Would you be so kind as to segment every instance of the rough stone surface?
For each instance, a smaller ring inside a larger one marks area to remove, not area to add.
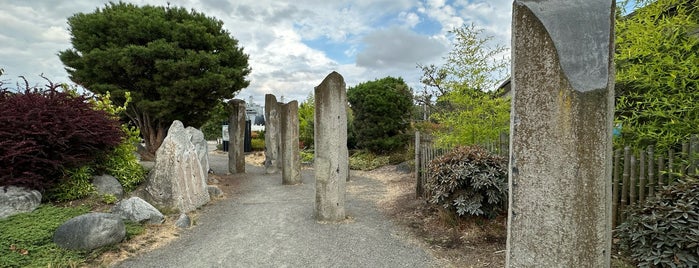
[[[146,222],[150,224],[159,224],[163,223],[164,219],[164,215],[158,210],[150,204],[144,200],[138,197],[131,197],[131,198],[123,200],[119,202],[111,209],[111,213],[118,215],[123,219],[127,220],[141,223]]]
[[[510,163],[507,257],[507,267],[609,267],[611,246],[611,181],[613,96],[613,43],[610,39],[613,33],[614,14],[612,0],[575,0],[525,1],[514,1],[513,18],[513,67],[512,82],[513,88]]]
[[[188,134],[180,121],[175,120],[170,127],[166,137],[156,153],[156,163],[154,168],[150,173],[145,189],[147,194],[143,197],[152,205],[168,209],[176,209],[182,212],[189,212],[207,203],[210,199],[206,186],[207,174],[203,172],[197,151]]]
[[[206,140],[202,131],[196,128],[190,126],[185,129],[191,136],[190,141],[194,144],[204,173],[207,174],[210,168],[209,166],[208,151],[208,144]]]
[[[332,72],[314,89],[315,103],[314,137],[315,147],[315,171],[316,187],[315,214],[316,220],[335,222],[345,220],[345,207],[346,193],[345,186],[349,173],[348,151],[347,147],[346,86],[343,78],[338,72]]]
[[[107,213],[89,213],[72,218],[61,225],[54,233],[53,240],[58,246],[65,249],[78,250],[90,250],[117,243],[123,240],[126,234],[125,226],[122,220],[118,216]]]
[[[280,133],[281,129],[281,117],[279,104],[273,94],[266,94],[265,97],[265,160],[264,164],[266,169],[266,174],[271,174],[279,172],[281,168],[281,158],[280,154],[281,148],[281,137]]]
[[[239,99],[229,101],[230,118],[229,116],[229,128],[230,142],[228,155],[229,157],[228,168],[230,173],[234,174],[239,173],[245,173],[244,136],[245,138],[246,118],[246,106],[244,101]]]
[[[207,187],[207,191],[208,191],[210,196],[213,197],[221,197],[223,196],[223,192],[218,186],[212,185],[208,185]]]
[[[175,226],[179,228],[187,228],[191,227],[192,223],[191,218],[187,215],[183,213],[179,216],[175,223]]]
[[[113,176],[109,175],[101,175],[99,176],[93,176],[92,180],[92,184],[93,184],[98,194],[103,195],[107,194],[111,194],[115,196],[120,199],[123,197],[124,193],[123,187],[119,181]]]
[[[16,214],[33,211],[40,205],[42,197],[41,193],[36,190],[31,190],[21,187],[10,186],[6,187],[0,187],[0,220]]]
[[[407,162],[402,162],[396,166],[396,171],[403,173],[408,174],[412,172],[410,164]]]
[[[279,107],[281,112],[281,145],[282,179],[282,183],[286,185],[293,185],[301,183],[301,176],[300,171],[301,163],[300,159],[299,138],[298,101],[292,101]]]

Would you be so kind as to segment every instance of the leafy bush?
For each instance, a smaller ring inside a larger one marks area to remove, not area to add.
[[[491,154],[481,147],[474,146],[456,147],[453,151],[431,161],[428,166],[429,174],[427,179],[426,188],[431,196],[429,201],[434,204],[438,204],[462,217],[468,215],[494,217],[506,209],[508,194],[508,184],[507,163],[505,158]]]
[[[314,158],[314,151],[310,150],[304,150],[300,151],[300,158],[301,162],[306,163],[308,163],[313,162]]]
[[[359,152],[352,154],[349,159],[349,163],[350,169],[355,170],[372,170],[382,166],[389,165],[389,157],[385,156],[377,155],[371,152],[367,151],[359,151]]]
[[[259,138],[257,139],[251,139],[251,146],[253,151],[264,151],[265,149],[265,144],[264,139],[259,139]]]
[[[90,182],[93,174],[93,169],[88,165],[78,168],[66,169],[62,180],[53,187],[48,190],[45,197],[49,200],[57,201],[61,202],[79,199],[87,196],[96,191],[94,185]]]
[[[118,121],[111,117],[106,112],[93,109],[86,96],[60,90],[59,86],[49,82],[46,88],[29,87],[27,82],[24,92],[16,93],[0,87],[0,158],[0,186],[13,185],[26,187],[43,191],[48,189],[60,180],[65,169],[77,168],[88,163],[118,145],[123,133],[120,131]]]
[[[114,176],[121,184],[125,191],[129,192],[133,190],[141,183],[145,180],[146,174],[145,170],[141,165],[135,154],[136,148],[135,144],[140,141],[140,134],[137,128],[133,127],[129,128],[127,125],[122,125],[122,130],[127,134],[119,145],[115,149],[108,153],[107,157],[103,160],[97,163],[98,171]]]
[[[699,267],[699,179],[687,177],[666,188],[640,206],[636,206],[627,210],[628,216],[627,220],[618,227],[616,232],[621,240],[622,249],[626,250],[634,260],[638,262],[639,267]]]

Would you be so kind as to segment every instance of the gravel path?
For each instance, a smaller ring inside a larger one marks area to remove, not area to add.
[[[439,263],[421,248],[407,239],[405,235],[378,210],[373,201],[380,197],[385,189],[382,184],[367,178],[353,175],[348,185],[346,209],[349,218],[346,222],[338,224],[319,224],[313,219],[314,199],[314,184],[313,171],[309,169],[302,170],[303,184],[294,186],[281,185],[281,174],[266,175],[262,167],[247,165],[245,174],[224,177],[227,183],[236,187],[225,199],[217,201],[200,209],[195,227],[180,232],[179,238],[165,246],[118,264],[117,267],[438,267]],[[210,153],[211,167],[216,174],[226,174],[227,155]]]

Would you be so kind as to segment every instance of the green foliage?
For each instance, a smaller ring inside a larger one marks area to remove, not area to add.
[[[136,150],[136,145],[140,140],[140,135],[138,129],[134,127],[129,127],[126,125],[122,125],[122,129],[126,135],[125,139],[114,150],[110,152],[104,160],[97,163],[98,168],[104,173],[114,176],[120,183],[126,192],[129,192],[135,189],[138,185],[144,181],[146,177],[146,173],[135,154]]]
[[[125,240],[129,240],[134,237],[139,235],[145,232],[146,228],[147,227],[143,224],[137,222],[129,221],[124,221],[126,232]]]
[[[623,249],[629,252],[632,258],[638,262],[639,267],[699,267],[699,181],[697,177],[687,177],[666,188],[640,206],[636,206],[627,210],[628,216],[627,220],[618,227],[616,233],[621,238]]]
[[[615,56],[616,70],[616,107],[615,122],[622,126],[621,137],[617,142],[621,145],[630,145],[637,148],[644,148],[649,145],[655,145],[657,149],[662,150],[675,146],[697,131],[696,127],[699,123],[699,38],[697,37],[699,28],[697,12],[699,6],[696,1],[678,0],[659,0],[657,1],[640,1],[646,6],[637,9],[633,14],[625,17],[617,17],[616,26],[616,52]]]
[[[225,105],[223,101],[218,101],[210,113],[210,116],[206,122],[201,126],[201,130],[203,133],[206,140],[216,140],[222,137],[222,122],[229,120],[227,119],[228,115],[225,109]]]
[[[352,154],[349,158],[349,166],[351,170],[372,170],[389,164],[389,156],[385,156],[377,155],[369,151],[362,150]]]
[[[354,119],[350,130],[356,137],[357,147],[376,153],[386,153],[404,149],[408,142],[407,131],[410,123],[412,108],[412,92],[402,78],[385,77],[377,80],[361,83],[347,90],[347,97],[350,104]]]
[[[423,70],[422,82],[425,86],[423,90],[415,99],[419,102],[428,106],[432,114],[430,119],[436,121],[440,125],[433,134],[438,137],[438,142],[442,144],[455,144],[459,145],[478,144],[497,139],[502,132],[509,132],[509,115],[510,101],[496,97],[494,93],[486,93],[494,89],[504,78],[505,73],[509,64],[508,60],[498,58],[508,50],[500,45],[491,46],[493,36],[483,36],[483,30],[472,24],[456,28],[451,32],[454,36],[453,47],[445,59],[446,63],[442,66],[417,66]]]
[[[491,154],[481,147],[475,146],[461,147],[456,147],[453,151],[431,161],[428,166],[429,174],[425,187],[431,196],[429,201],[434,204],[438,204],[462,217],[470,216],[485,216],[493,218],[506,209],[508,194],[507,160],[503,157]]]
[[[314,144],[314,122],[315,102],[313,93],[310,93],[306,100],[299,105],[298,113],[299,121],[299,139],[302,143],[305,148],[312,148]]]
[[[62,180],[54,187],[47,191],[46,196],[47,199],[61,202],[66,201],[74,200],[86,197],[95,192],[96,191],[91,181],[93,173],[93,169],[88,165],[78,168],[72,168],[64,170],[64,175]]]
[[[52,240],[54,231],[67,220],[76,216],[89,212],[89,208],[83,206],[62,208],[49,205],[42,205],[33,212],[15,215],[0,221],[0,267],[62,267],[71,265],[79,266],[84,262],[85,252],[60,249]]]
[[[260,139],[261,138],[257,138],[255,139],[251,139],[251,146],[253,151],[264,151],[265,149],[265,143],[264,138]]]
[[[102,195],[102,201],[106,204],[115,204],[118,200],[118,198],[113,194],[106,194]]]
[[[236,92],[248,86],[249,82],[245,78],[250,72],[248,57],[238,43],[223,27],[222,21],[192,10],[173,7],[139,6],[120,2],[107,4],[91,13],[79,13],[68,18],[72,48],[59,53],[60,59],[67,68],[71,79],[94,93],[112,92],[118,105],[123,104],[126,90],[130,91],[133,102],[126,111],[127,116],[140,130],[146,142],[146,149],[153,154],[164,138],[167,127],[176,119],[187,125],[201,126],[210,116],[211,111],[221,99],[233,98]]]
[[[301,151],[300,152],[300,159],[302,163],[308,163],[313,162],[314,156],[314,151],[308,150],[303,150]]]

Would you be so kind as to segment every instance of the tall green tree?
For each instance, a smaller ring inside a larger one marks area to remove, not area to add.
[[[186,125],[201,126],[209,116],[210,112],[220,100],[234,97],[235,93],[249,85],[245,77],[249,74],[248,57],[235,39],[224,29],[222,21],[198,12],[175,7],[139,6],[119,2],[108,4],[88,14],[78,13],[67,19],[73,48],[58,53],[72,81],[95,93],[111,92],[116,105],[123,105],[125,91],[131,91],[132,101],[126,112],[127,117],[140,129],[149,152],[154,153],[162,142],[169,126],[173,120],[180,120]]]
[[[698,130],[699,120],[699,2],[692,0],[659,0],[655,1],[639,1],[642,7],[636,8],[634,12],[624,17],[618,15],[616,23],[616,110],[615,121],[622,128],[620,143],[641,148],[652,144],[661,149],[676,146]]]
[[[439,143],[458,144],[465,145],[486,142],[499,138],[499,133],[509,131],[509,115],[510,103],[507,98],[501,98],[492,91],[504,80],[509,62],[506,56],[507,49],[500,45],[495,44],[492,36],[484,35],[483,30],[472,24],[452,29],[453,39],[452,47],[445,59],[445,64],[441,66],[429,65],[417,65],[424,72],[421,81],[424,85],[423,91],[416,95],[416,100],[429,108],[431,115],[430,119],[437,122],[438,126],[432,134],[436,135]]]
[[[311,92],[304,102],[299,105],[298,113],[299,121],[299,139],[305,147],[313,147],[314,143],[314,122],[315,102],[313,92]]]
[[[356,136],[357,147],[377,153],[386,153],[404,148],[408,140],[406,134],[411,118],[411,113],[413,106],[411,90],[402,78],[389,77],[384,78],[358,84],[347,89],[347,97],[354,115],[354,119],[351,125],[353,131]]]

